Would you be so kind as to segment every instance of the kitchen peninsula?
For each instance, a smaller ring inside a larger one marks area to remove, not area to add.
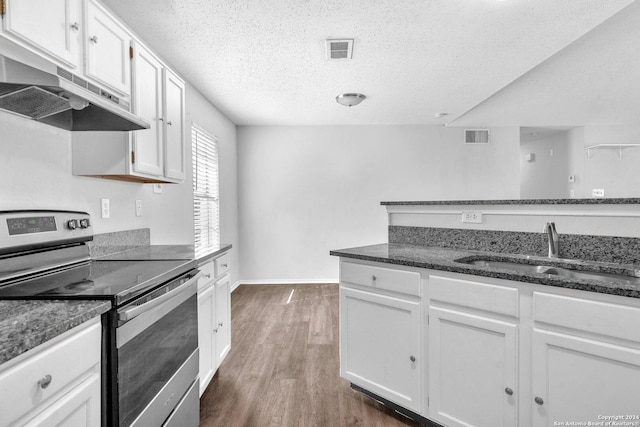
[[[431,425],[547,426],[556,421],[598,421],[600,415],[612,413],[638,417],[636,384],[640,381],[640,332],[626,326],[640,323],[640,282],[638,278],[639,238],[613,235],[621,227],[638,230],[637,199],[607,200],[384,202],[389,215],[389,243],[330,251],[340,258],[340,287],[341,375],[355,387],[405,414]],[[548,237],[542,233],[544,222],[558,223],[560,258],[547,257]],[[602,234],[586,234],[598,223],[608,223]],[[465,223],[470,213],[482,222]]]

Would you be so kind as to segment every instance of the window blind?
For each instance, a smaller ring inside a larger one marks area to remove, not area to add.
[[[194,212],[194,228],[196,257],[215,249],[220,245],[219,208],[219,179],[218,160],[217,139],[207,131],[195,124],[191,125],[192,145]]]

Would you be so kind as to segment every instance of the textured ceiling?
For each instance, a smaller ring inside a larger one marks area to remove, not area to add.
[[[621,0],[395,0],[102,0],[181,74],[235,123],[241,125],[426,124],[448,123],[477,106],[602,23],[633,1]],[[326,60],[325,41],[330,38],[355,38],[352,60]],[[368,98],[357,107],[348,108],[335,103],[336,95],[347,92],[361,92]],[[438,111],[450,114],[439,119],[434,116]]]

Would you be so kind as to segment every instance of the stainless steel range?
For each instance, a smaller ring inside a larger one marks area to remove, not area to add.
[[[197,280],[200,275],[195,260],[153,259],[136,260],[130,257],[113,255],[107,260],[91,260],[87,243],[93,239],[90,216],[86,213],[69,211],[0,211],[0,299],[55,299],[110,300],[113,308],[102,316],[103,388],[103,426],[197,426],[199,422],[197,324]]]

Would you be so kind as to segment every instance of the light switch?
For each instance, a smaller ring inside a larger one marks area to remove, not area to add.
[[[142,200],[136,200],[135,203],[135,213],[137,217],[141,217],[142,215]]]

